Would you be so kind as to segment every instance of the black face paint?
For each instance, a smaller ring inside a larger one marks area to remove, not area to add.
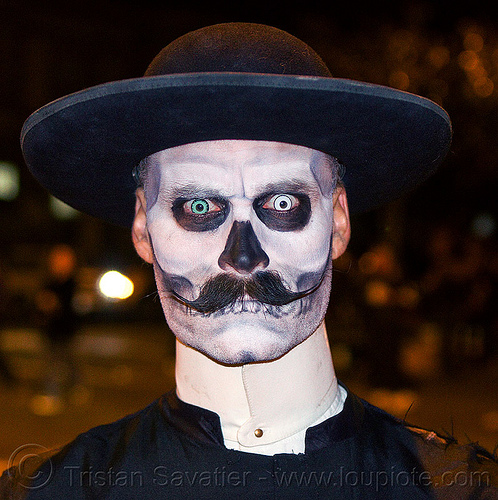
[[[254,231],[250,222],[243,222],[235,221],[228,236],[226,245],[218,260],[218,265],[225,270],[232,268],[241,273],[250,273],[258,266],[264,268],[268,266],[269,262],[268,256],[262,248]]]
[[[162,284],[162,288],[166,291],[170,293],[179,293],[183,295],[188,295],[193,293],[194,286],[188,279],[182,276],[175,275],[171,275],[167,273],[159,266],[161,273],[160,277]]]
[[[229,206],[228,202],[219,198],[194,198],[190,199],[186,198],[177,198],[172,205],[172,209],[173,215],[180,226],[189,231],[200,232],[213,230],[219,227],[226,219],[229,212]]]
[[[283,232],[294,231],[304,228],[307,224],[311,215],[311,204],[308,196],[301,193],[287,193],[283,194],[275,193],[266,193],[256,199],[253,203],[253,207],[259,219],[269,228],[274,230]],[[271,201],[273,206],[267,204]],[[291,200],[287,202],[286,198]],[[296,201],[294,204],[292,200]]]
[[[307,290],[313,287],[317,282],[321,280],[322,271],[317,270],[317,271],[302,273],[298,278],[296,284],[297,291]]]

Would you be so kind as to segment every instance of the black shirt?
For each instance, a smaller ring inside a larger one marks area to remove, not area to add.
[[[173,390],[142,410],[113,423],[97,427],[81,435],[63,448],[43,457],[42,465],[35,460],[31,471],[28,464],[5,471],[0,482],[0,496],[1,500],[22,498],[37,499],[196,499],[356,499],[360,500],[381,499],[417,500],[422,499],[498,499],[497,479],[498,465],[490,454],[473,445],[460,446],[451,439],[444,439],[428,431],[408,427],[403,422],[349,393],[342,412],[307,430],[305,453],[267,456],[227,449],[224,445],[219,416],[213,412],[182,402]]]

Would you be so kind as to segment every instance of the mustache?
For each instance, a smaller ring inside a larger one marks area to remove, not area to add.
[[[241,278],[227,274],[220,274],[209,279],[203,286],[197,299],[193,300],[188,300],[173,290],[170,290],[175,299],[192,309],[204,314],[211,314],[217,311],[234,306],[237,301],[243,301],[247,296],[263,304],[274,306],[283,306],[313,293],[320,285],[323,279],[323,275],[317,284],[308,289],[301,292],[295,292],[287,288],[276,271],[259,271],[247,278]]]

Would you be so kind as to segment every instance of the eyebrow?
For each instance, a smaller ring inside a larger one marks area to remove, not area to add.
[[[317,194],[318,192],[317,187],[307,182],[303,181],[299,179],[291,179],[283,181],[268,183],[257,190],[262,194],[279,193],[283,193],[304,192],[310,194]]]
[[[193,198],[229,198],[230,195],[218,189],[200,186],[194,183],[169,186],[163,190],[161,188],[159,196],[164,200],[171,201],[180,198],[190,199]],[[265,195],[281,193],[290,193],[303,192],[312,195],[318,195],[319,193],[317,186],[299,179],[289,179],[283,181],[271,182],[259,187],[258,188],[254,198],[258,198]]]
[[[193,183],[169,186],[165,189],[161,189],[160,197],[164,199],[173,200],[179,198],[218,198],[223,195],[217,189],[203,187]]]

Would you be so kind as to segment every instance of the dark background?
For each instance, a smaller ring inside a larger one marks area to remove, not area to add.
[[[354,270],[360,258],[377,243],[389,243],[406,282],[420,282],[431,263],[429,247],[435,231],[443,228],[451,233],[454,257],[469,257],[470,242],[486,250],[485,275],[494,291],[498,265],[495,258],[496,236],[498,161],[498,19],[496,10],[489,2],[486,7],[448,2],[312,2],[240,2],[214,3],[131,1],[98,1],[46,2],[2,0],[0,6],[0,160],[15,163],[20,171],[20,193],[14,201],[0,201],[0,254],[4,287],[12,304],[4,313],[7,323],[35,324],[31,303],[43,271],[43,261],[51,244],[64,241],[74,247],[86,272],[80,286],[92,289],[94,276],[111,266],[136,276],[137,292],[127,305],[93,310],[93,319],[106,320],[106,314],[116,317],[161,317],[157,302],[141,299],[154,291],[150,271],[140,262],[131,245],[128,231],[81,214],[69,221],[56,219],[50,210],[49,195],[34,180],[24,166],[18,142],[20,129],[27,116],[44,104],[63,95],[112,80],[142,76],[149,62],[163,46],[186,32],[213,23],[232,21],[264,22],[289,31],[309,43],[322,56],[335,76],[388,85],[425,96],[444,106],[452,118],[454,133],[453,148],[438,173],[420,188],[384,208],[353,217],[353,238],[343,268]],[[483,219],[487,223],[485,234],[481,232]]]
[[[22,124],[29,114],[53,99],[108,81],[141,76],[158,50],[185,32],[215,23],[231,21],[261,22],[286,30],[309,43],[325,60],[334,76],[388,85],[433,99],[447,110],[453,122],[454,138],[451,151],[437,174],[417,190],[379,210],[353,217],[353,236],[348,254],[336,264],[331,304],[327,318],[336,368],[341,378],[373,402],[403,416],[414,397],[418,403],[412,412],[417,423],[450,431],[452,415],[472,438],[481,438],[489,448],[498,440],[496,352],[498,321],[496,310],[498,283],[497,224],[498,210],[498,15],[491,1],[484,7],[478,2],[234,2],[70,1],[0,0],[0,162],[13,162],[20,170],[20,190],[16,200],[0,202],[0,270],[3,349],[22,385],[16,393],[2,393],[3,428],[8,428],[0,457],[7,457],[16,446],[29,440],[49,446],[66,441],[80,431],[139,408],[173,384],[174,347],[171,334],[163,345],[164,321],[155,295],[151,270],[135,256],[128,231],[81,214],[70,220],[58,220],[51,211],[49,194],[37,184],[24,166],[18,140]],[[83,319],[86,325],[78,343],[87,384],[96,403],[69,407],[55,419],[30,414],[26,406],[41,384],[43,351],[38,334],[40,323],[33,303],[44,276],[47,251],[58,241],[75,247],[80,261],[79,286],[88,303]],[[94,288],[99,274],[112,267],[121,270],[134,279],[137,292],[125,302],[106,302]],[[399,392],[369,393],[377,387],[417,391],[399,399]],[[375,381],[371,375],[385,375]]]
[[[63,238],[75,243],[86,261],[102,258],[97,249],[121,244],[127,237],[124,232],[81,217],[69,224],[55,221],[48,210],[47,194],[35,184],[23,165],[17,138],[23,121],[30,113],[51,100],[86,87],[117,79],[141,76],[152,58],[165,45],[185,32],[213,23],[237,20],[268,23],[289,31],[305,40],[322,55],[335,76],[394,86],[429,97],[445,107],[453,120],[454,132],[453,148],[440,173],[420,190],[407,198],[403,206],[404,228],[391,228],[399,241],[418,249],[408,227],[416,227],[420,237],[427,233],[427,225],[446,220],[461,228],[468,228],[476,214],[484,212],[496,213],[497,149],[497,88],[486,94],[486,82],[497,85],[498,48],[496,11],[491,7],[465,6],[442,2],[329,2],[326,7],[314,2],[282,3],[213,3],[196,5],[188,2],[115,1],[103,2],[41,2],[21,1],[0,1],[0,65],[3,70],[0,79],[0,160],[16,162],[21,168],[21,193],[14,202],[0,202],[1,243],[7,260],[25,255],[18,245],[43,245]],[[351,248],[360,251],[375,238],[383,238],[383,217],[377,214],[360,218]],[[479,35],[484,45],[475,53],[484,75],[463,70],[459,57],[469,44],[469,33]],[[130,248],[126,243],[115,255],[126,255]],[[476,93],[473,80],[482,77]],[[480,84],[485,94],[478,95]]]

